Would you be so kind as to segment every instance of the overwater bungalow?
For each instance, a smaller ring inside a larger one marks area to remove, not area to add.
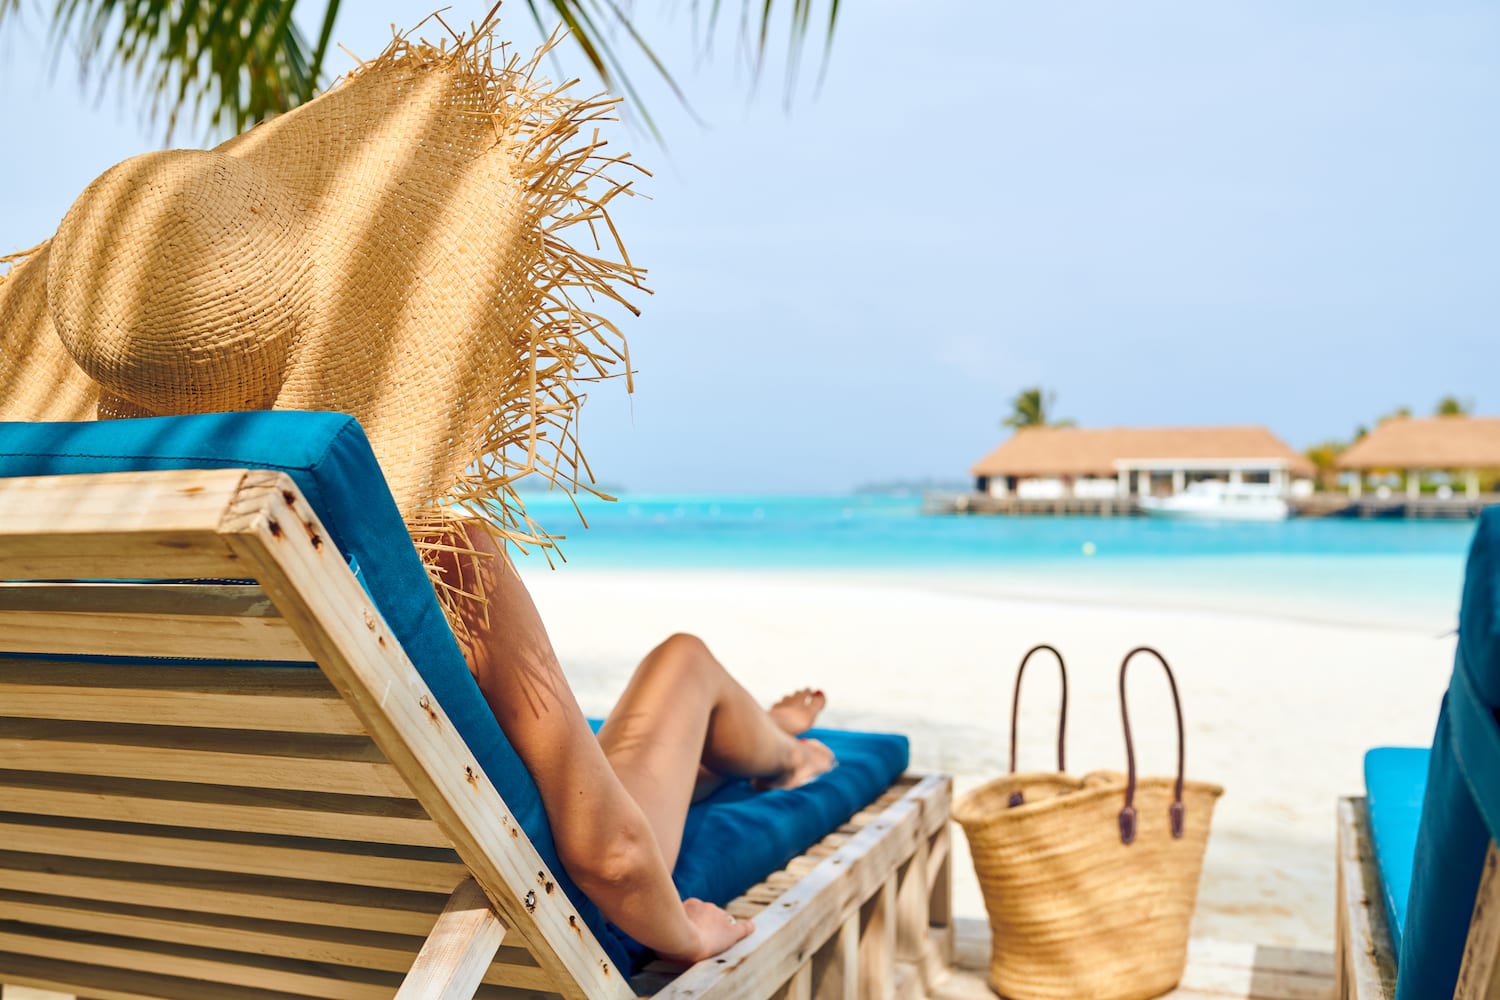
[[[1380,473],[1403,475],[1407,497],[1415,499],[1421,495],[1423,477],[1437,473],[1456,478],[1466,498],[1478,499],[1481,492],[1482,470],[1500,470],[1500,417],[1443,416],[1419,418],[1412,417],[1387,419],[1340,455],[1337,467],[1349,473],[1348,488],[1351,498],[1359,498],[1367,475]]]
[[[971,468],[977,492],[991,497],[1023,500],[1086,499],[1122,499],[1180,494],[1195,482],[1218,481],[1234,486],[1256,484],[1291,494],[1311,491],[1312,464],[1265,427],[1256,426],[1231,427],[1117,428],[1036,427],[1020,429]]]

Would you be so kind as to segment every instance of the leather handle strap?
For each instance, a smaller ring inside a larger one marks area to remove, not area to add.
[[[1025,670],[1032,656],[1041,651],[1049,652],[1056,658],[1061,678],[1061,694],[1057,746],[1057,764],[1059,773],[1065,771],[1065,742],[1068,696],[1067,670],[1063,657],[1057,649],[1047,644],[1039,644],[1031,649],[1024,655],[1018,668],[1013,694],[1010,733],[1010,750],[1009,773],[1014,774],[1017,768],[1017,740],[1020,693]],[[1025,798],[1019,790],[1010,795],[1009,806],[1014,807],[1023,804]]]
[[[1126,695],[1126,674],[1132,658],[1141,653],[1149,654],[1159,662],[1166,674],[1169,684],[1176,716],[1178,756],[1174,799],[1169,812],[1172,836],[1179,839],[1183,836],[1185,816],[1183,793],[1185,766],[1185,748],[1183,714],[1178,690],[1173,672],[1164,657],[1155,648],[1140,646],[1127,653],[1121,665],[1119,675],[1119,694],[1128,769],[1125,804],[1119,815],[1119,827],[1122,843],[1129,845],[1135,840],[1137,825],[1134,797],[1137,779],[1136,763]]]

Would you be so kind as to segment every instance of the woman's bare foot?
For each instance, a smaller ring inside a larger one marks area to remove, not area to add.
[[[819,714],[826,705],[827,699],[822,691],[808,688],[803,688],[782,698],[769,709],[768,713],[782,730],[793,736],[799,736],[811,727]]]
[[[815,739],[796,739],[792,765],[780,777],[755,779],[752,784],[757,790],[790,789],[805,784],[833,768],[837,763],[835,756],[827,746]]]

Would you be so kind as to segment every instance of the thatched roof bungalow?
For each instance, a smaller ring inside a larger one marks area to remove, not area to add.
[[[1020,429],[971,468],[979,490],[993,494],[1112,496],[1145,495],[1164,491],[1179,492],[1194,479],[1216,478],[1235,483],[1252,481],[1286,487],[1293,478],[1308,478],[1315,472],[1311,463],[1264,427],[1110,428],[1037,427]]]
[[[1479,492],[1479,469],[1500,469],[1500,417],[1444,416],[1438,417],[1388,419],[1347,449],[1339,458],[1338,467],[1358,474],[1351,480],[1351,492],[1358,496],[1364,473],[1401,471],[1406,473],[1408,493],[1414,495],[1420,492],[1421,473],[1434,471],[1457,472],[1466,480],[1466,492],[1472,496]]]

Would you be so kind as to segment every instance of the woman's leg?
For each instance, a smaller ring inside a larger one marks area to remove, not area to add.
[[[599,734],[599,741],[615,773],[649,819],[668,867],[674,866],[680,846],[684,820],[700,776],[700,765],[717,775],[758,778],[771,785],[788,786],[805,782],[833,765],[832,753],[815,740],[797,740],[724,669],[699,638],[680,634],[669,637],[644,658]],[[805,703],[795,709],[806,712]]]

